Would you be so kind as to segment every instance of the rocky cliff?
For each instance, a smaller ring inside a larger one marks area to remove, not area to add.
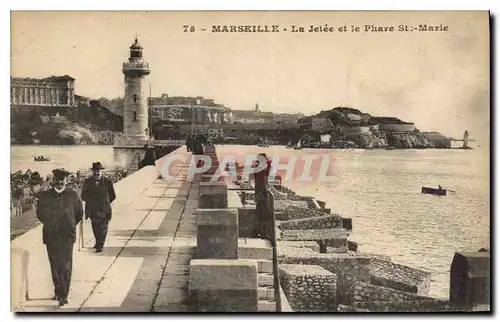
[[[380,148],[393,147],[399,149],[410,149],[435,148],[434,144],[423,135],[417,132],[394,133],[390,132],[380,132],[376,134],[370,132],[368,133],[355,133],[347,135],[346,139],[355,143],[362,148]]]

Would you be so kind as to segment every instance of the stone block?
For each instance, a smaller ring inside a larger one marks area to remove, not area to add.
[[[381,258],[372,258],[370,265],[370,283],[374,285],[382,286],[406,292],[413,293],[420,295],[427,295],[429,290],[431,278],[431,273],[427,271],[410,267],[404,265],[392,263],[390,260],[385,260]]]
[[[305,218],[315,217],[322,216],[326,215],[324,211],[315,209],[308,209],[307,202],[303,201],[280,200],[282,203],[282,205],[278,205],[278,200],[275,200],[275,212],[281,211],[280,213],[276,213],[276,220],[283,221]]]
[[[228,193],[227,184],[223,182],[199,182],[199,208],[206,209],[227,208],[228,202]]]
[[[470,309],[479,304],[490,305],[490,252],[456,252],[451,265],[450,278],[450,301],[452,305],[458,308]]]
[[[353,227],[352,222],[352,218],[343,218],[342,216],[342,227],[347,230],[350,231],[352,231]]]
[[[422,296],[412,293],[405,292],[381,286],[373,285],[366,283],[361,282],[357,282],[349,288],[345,294],[345,303],[363,302],[382,301],[401,301],[424,300],[433,300],[433,298],[429,297]]]
[[[449,312],[456,311],[456,309],[452,308],[447,300],[431,299],[433,300],[420,300],[398,301],[381,301],[359,302],[354,302],[353,307],[360,310],[365,310],[371,312],[389,312],[393,313],[402,312],[412,312],[416,313],[425,312]]]
[[[28,299],[28,275],[29,253],[25,250],[16,248],[12,248],[11,251],[11,311],[13,311],[21,304]]]
[[[237,208],[238,214],[238,221],[239,237],[245,237],[250,238],[254,237],[254,234],[256,226],[256,206],[246,206]]]
[[[281,246],[278,253],[280,264],[295,264],[318,265],[331,272],[337,276],[337,303],[343,303],[343,298],[346,291],[355,283],[359,281],[369,283],[370,279],[370,265],[371,257],[362,254],[332,253],[320,254],[306,248],[301,249],[297,248],[293,248],[293,252],[289,252],[283,253]]]
[[[318,229],[322,229],[343,228],[342,223],[342,218],[337,215],[328,215],[326,216],[320,216],[307,218],[297,219],[285,221],[280,222],[280,228],[284,230],[299,230]]]
[[[282,239],[285,240],[312,240],[316,241],[333,240],[347,240],[347,233],[345,229],[341,228],[334,229],[320,229],[298,230],[284,230],[282,234]]]
[[[201,312],[256,312],[258,308],[258,295],[257,262],[250,260],[191,260],[189,280],[189,294],[190,302],[194,310]]]
[[[197,209],[197,259],[238,259],[238,211],[235,209]]]
[[[318,265],[286,265],[280,265],[280,277],[283,289],[288,299],[290,305],[294,311],[305,312],[331,312],[336,310],[336,298],[337,276]]]

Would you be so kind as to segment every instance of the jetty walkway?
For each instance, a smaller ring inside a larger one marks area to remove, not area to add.
[[[118,312],[123,311],[185,311],[186,307],[182,306],[187,284],[188,265],[196,245],[196,229],[195,212],[198,202],[196,188],[190,181],[165,181],[159,178],[157,167],[149,166],[122,180],[115,185],[117,198],[113,205],[113,217],[110,223],[106,243],[102,253],[96,253],[92,247],[94,243],[90,220],[84,220],[84,249],[78,250],[78,244],[74,246],[73,272],[68,305],[59,308],[56,301],[51,300],[53,293],[50,269],[45,247],[41,240],[41,225],[19,237],[11,242],[12,256],[12,292],[23,293],[27,289],[27,300],[20,303],[12,303],[16,312],[93,311],[101,312],[106,311]],[[185,177],[189,163],[177,165],[174,171]],[[181,149],[175,153],[190,154]],[[23,294],[15,294],[14,298],[22,298]],[[27,281],[27,287],[19,283]]]

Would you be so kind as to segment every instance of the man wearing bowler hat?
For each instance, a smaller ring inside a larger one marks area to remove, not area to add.
[[[65,188],[66,178],[70,173],[63,169],[55,169],[53,172],[53,185],[51,189],[40,192],[37,204],[36,212],[37,218],[43,223],[43,242],[46,246],[50,264],[52,278],[55,290],[55,295],[53,299],[58,300],[60,306],[66,305],[70,286],[72,270],[73,246],[76,240],[76,226],[81,221],[83,213],[83,208],[82,201],[75,190]]]
[[[92,164],[92,176],[85,180],[83,186],[81,196],[85,204],[85,218],[88,219],[90,218],[92,223],[92,228],[96,242],[94,246],[97,252],[102,252],[107,234],[108,224],[112,216],[112,211],[111,204],[116,198],[112,180],[102,173],[103,167],[99,161]]]

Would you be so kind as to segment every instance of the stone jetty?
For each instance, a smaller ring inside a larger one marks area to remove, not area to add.
[[[299,196],[285,187],[276,185],[271,188],[280,207],[275,207],[278,236],[276,258],[269,241],[253,237],[256,210],[250,183],[238,184],[228,181],[225,173],[218,182],[209,181],[219,162],[219,147],[206,149],[205,154],[211,156],[213,167],[191,180],[187,180],[191,154],[183,147],[171,153],[182,155],[186,160],[172,165],[179,181],[167,181],[160,176],[161,158],[155,166],[147,166],[115,184],[117,199],[113,204],[114,217],[109,226],[108,240],[102,253],[92,252],[93,239],[89,220],[84,222],[84,249],[74,248],[73,273],[68,305],[60,307],[51,299],[53,290],[45,247],[41,241],[41,225],[11,241],[12,281],[12,310],[17,312],[283,312],[396,312],[490,310],[489,272],[490,254],[488,249],[478,252],[456,254],[450,270],[450,299],[436,299],[428,296],[431,273],[391,262],[388,256],[358,252],[356,243],[348,239],[355,228],[352,219],[343,217],[325,208],[325,203],[306,196]],[[275,277],[277,262],[279,285]]]

